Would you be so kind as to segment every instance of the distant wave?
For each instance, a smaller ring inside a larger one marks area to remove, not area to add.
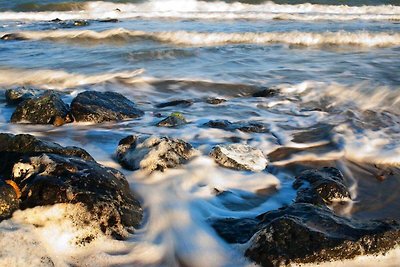
[[[171,43],[177,45],[200,46],[205,46],[229,44],[264,44],[279,43],[291,45],[311,46],[332,45],[343,45],[373,47],[379,47],[396,46],[400,45],[400,33],[376,32],[358,31],[360,32],[348,32],[344,31],[334,32],[301,32],[297,31],[289,32],[265,32],[261,33],[255,32],[228,33],[220,32],[193,32],[185,31],[155,32],[133,31],[120,28],[100,32],[87,30],[65,30],[43,31],[25,31],[14,33],[4,34],[2,39],[50,40],[59,41],[66,41],[70,40],[79,41],[125,41],[150,40],[163,43]]]
[[[337,21],[350,20],[400,20],[400,6],[385,5],[375,6],[320,5],[307,3],[294,5],[282,4],[278,4],[271,2],[266,2],[262,4],[248,4],[236,2],[228,3],[219,1],[213,2],[208,2],[193,0],[153,0],[138,4],[128,3],[97,2],[73,3],[63,3],[43,5],[27,5],[23,8],[18,9],[27,12],[19,12],[9,11],[0,13],[0,20],[49,20],[57,18],[65,20],[72,19],[94,19],[117,18],[121,19],[140,18],[162,18],[205,19],[246,19],[269,20],[273,19],[290,20],[333,20]]]

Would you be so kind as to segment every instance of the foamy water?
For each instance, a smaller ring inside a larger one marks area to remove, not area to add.
[[[22,2],[0,3],[0,37],[11,34],[0,43],[0,132],[29,133],[45,140],[84,148],[100,163],[123,171],[132,189],[139,195],[145,214],[142,224],[127,240],[118,241],[104,235],[95,223],[84,226],[80,224],[87,211],[83,207],[64,204],[18,211],[10,219],[0,223],[0,242],[4,250],[0,259],[2,266],[255,266],[243,256],[249,244],[237,245],[228,244],[210,227],[210,220],[229,218],[250,218],[291,203],[297,194],[291,185],[301,166],[335,166],[341,170],[353,199],[341,213],[346,216],[366,219],[399,218],[400,198],[392,193],[400,187],[398,176],[389,174],[382,182],[375,177],[382,177],[382,168],[398,168],[400,164],[400,60],[400,6],[388,4],[358,6],[349,2],[342,5],[305,4],[250,3],[211,1],[150,1],[122,3],[89,2],[47,5],[52,1],[44,2],[37,6],[17,6]],[[141,119],[99,124],[73,123],[56,128],[50,125],[10,124],[9,120],[15,108],[5,103],[4,90],[21,86],[60,90],[67,105],[80,91],[91,90],[119,92],[135,102],[146,113]],[[115,150],[120,139],[130,134],[150,134],[180,138],[189,142],[197,149],[199,155],[181,167],[150,175],[142,170],[133,172],[122,169],[115,159]],[[269,161],[267,169],[261,172],[236,171],[220,167],[208,156],[214,145],[238,142],[260,149]],[[319,266],[400,266],[399,250],[395,249],[384,255],[365,256],[342,262],[323,263]],[[264,123],[268,133],[250,133],[204,127],[204,123],[215,119]],[[190,123],[178,129],[157,127],[156,123],[173,112],[180,112]],[[177,99],[191,99],[194,103],[189,107],[156,108],[156,104]],[[268,87],[278,89],[280,94],[269,98],[255,98],[251,94]],[[210,97],[228,100],[220,105],[208,105],[205,100]],[[85,246],[78,242],[89,235],[96,237]],[[87,19],[85,26],[74,25],[74,20]],[[98,21],[106,18],[118,18],[116,23]],[[56,18],[64,21],[49,21]]]

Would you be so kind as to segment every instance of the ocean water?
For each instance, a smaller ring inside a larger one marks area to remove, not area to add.
[[[27,133],[65,145],[74,145],[86,149],[99,162],[124,172],[132,188],[140,195],[146,215],[142,225],[127,241],[115,241],[96,232],[97,239],[85,246],[78,246],[72,241],[84,232],[97,230],[90,228],[78,228],[64,214],[80,213],[77,207],[60,205],[16,212],[12,219],[0,223],[1,266],[144,266],[253,266],[243,255],[247,245],[229,245],[220,238],[209,225],[209,219],[250,217],[291,203],[295,195],[291,185],[296,174],[304,167],[336,166],[343,172],[354,201],[343,213],[347,216],[367,219],[400,218],[400,196],[396,193],[400,188],[400,91],[400,0],[313,1],[287,0],[268,2],[259,0],[235,1],[161,0],[111,1],[21,0],[11,1],[0,0],[0,36],[14,34],[24,40],[0,40],[0,132]],[[113,91],[121,93],[135,102],[145,113],[144,118],[114,123],[93,124],[73,123],[59,127],[9,123],[14,108],[5,104],[3,90],[20,86],[59,90],[67,93],[63,99],[68,103],[83,90]],[[136,133],[163,135],[185,139],[200,151],[201,155],[182,167],[151,175],[123,170],[113,157],[119,140],[127,135]],[[271,162],[265,172],[253,173],[224,169],[216,165],[208,155],[214,145],[235,140],[260,148]],[[230,132],[202,127],[210,119],[226,119],[232,121],[258,121],[268,125],[269,133]],[[395,251],[380,257],[365,257],[350,261],[325,264],[334,266],[400,266],[400,253]],[[181,112],[191,123],[179,129],[157,128],[158,114],[166,116],[172,112]],[[195,101],[191,107],[156,108],[155,104],[176,99],[189,99]],[[269,87],[278,88],[282,94],[271,98],[253,98],[250,94]],[[207,97],[225,98],[227,102],[214,106],[204,102]],[[385,168],[395,168],[384,181],[377,179]],[[84,25],[74,25],[74,21],[85,21]],[[118,22],[101,22],[108,19],[118,19]],[[227,193],[217,195],[216,189]]]

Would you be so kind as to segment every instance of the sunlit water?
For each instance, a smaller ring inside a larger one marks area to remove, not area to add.
[[[399,171],[392,172],[383,182],[378,179],[384,166],[398,166],[400,162],[400,9],[398,1],[386,1],[350,2],[343,6],[327,1],[311,4],[289,1],[277,3],[257,1],[228,2],[172,1],[118,1],[114,3],[96,2],[57,4],[53,1],[35,1],[40,4],[20,5],[25,1],[0,1],[0,36],[14,32],[26,40],[0,40],[0,84],[2,89],[25,86],[64,91],[67,104],[80,92],[85,90],[116,91],[133,100],[146,114],[141,119],[94,125],[73,123],[60,127],[10,124],[9,120],[14,108],[6,105],[0,91],[0,132],[27,133],[65,145],[77,145],[87,150],[102,164],[119,169],[124,172],[132,187],[140,196],[146,215],[141,228],[126,241],[113,241],[101,235],[92,243],[84,247],[74,246],[72,240],[83,231],[96,231],[92,229],[76,229],[62,216],[62,212],[80,212],[66,205],[17,212],[12,219],[0,224],[2,247],[8,247],[0,259],[2,265],[25,265],[88,266],[134,265],[143,266],[251,266],[243,256],[246,245],[229,245],[219,238],[209,224],[209,219],[250,217],[291,203],[296,193],[291,186],[294,177],[305,166],[336,166],[343,172],[354,199],[353,205],[342,213],[361,218],[399,218],[400,198],[392,193],[400,188]],[[185,139],[200,151],[201,155],[180,168],[150,175],[123,170],[115,160],[114,153],[119,140],[127,135],[137,133],[163,135]],[[265,172],[255,173],[227,170],[216,165],[207,155],[215,144],[230,143],[233,139],[260,148],[271,162]],[[202,126],[210,119],[226,119],[232,121],[258,121],[268,125],[269,133],[230,132]],[[179,111],[191,122],[180,129],[157,128],[158,112],[163,116]],[[192,99],[195,103],[189,107],[155,108],[156,104],[173,99]],[[267,87],[280,88],[281,95],[270,98],[253,98],[251,94]],[[391,253],[385,259],[374,259],[372,266],[400,265],[400,256]],[[229,101],[218,105],[209,105],[204,100],[209,97],[223,98]],[[87,20],[88,26],[73,26],[74,20]],[[117,17],[118,23],[97,21]],[[360,259],[360,267],[371,259]],[[50,22],[58,17],[66,22]],[[314,129],[321,134],[306,133]]]

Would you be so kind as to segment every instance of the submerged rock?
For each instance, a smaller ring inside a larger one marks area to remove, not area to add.
[[[252,96],[255,97],[273,97],[279,95],[280,91],[278,89],[274,88],[269,88],[253,93]]]
[[[22,88],[9,89],[5,91],[5,95],[7,103],[11,105],[15,105],[20,103],[24,101],[36,97],[34,96],[39,96],[45,93],[45,92],[46,91],[37,89],[27,88],[22,87]]]
[[[344,180],[343,176],[339,170],[331,167],[327,167],[320,170],[307,170],[302,172],[300,176],[296,177],[296,181],[294,182],[293,187],[299,190],[295,201],[299,203],[309,203],[317,205],[331,204],[335,202],[343,202],[347,201],[351,199],[350,194],[347,188],[344,184]]]
[[[119,93],[111,92],[106,92],[86,91],[77,95],[77,97],[71,102],[71,111],[76,121],[81,122],[93,122],[98,123],[110,121],[117,121],[132,118],[137,118],[144,115],[144,112],[138,109],[134,103]]]
[[[171,101],[162,103],[156,105],[157,108],[162,108],[174,106],[184,107],[188,107],[192,105],[193,103],[193,101],[191,100],[175,100]]]
[[[0,218],[10,217],[13,210],[30,208],[38,206],[52,205],[58,203],[69,203],[83,205],[91,215],[93,220],[97,221],[102,231],[117,238],[122,238],[126,236],[128,231],[133,231],[133,227],[138,227],[142,217],[142,210],[139,203],[131,191],[123,174],[114,169],[105,167],[95,162],[87,152],[82,149],[74,147],[63,147],[54,143],[41,141],[30,135],[22,135],[0,134],[0,160],[3,164],[0,168],[0,176],[3,180],[10,180],[15,184],[15,188],[6,187],[3,191],[0,183],[0,193],[1,201],[6,202],[10,205],[18,201],[18,205],[12,205],[12,211],[6,210],[0,214]],[[12,194],[12,190],[16,192],[16,189],[20,190],[20,199],[16,200],[18,193]]]
[[[226,100],[225,99],[215,98],[209,97],[211,98],[208,98],[206,99],[206,103],[214,105],[216,105],[226,102]]]
[[[261,133],[265,133],[269,132],[268,126],[262,123],[258,122],[251,121],[247,122],[231,122],[227,120],[210,120],[210,121],[204,124],[204,126],[221,129],[228,131],[232,131],[239,130],[243,132]]]
[[[114,18],[111,18],[107,19],[99,20],[99,22],[106,23],[115,23],[119,22],[119,20]]]
[[[3,35],[0,39],[2,40],[9,41],[16,40],[18,41],[27,40],[27,38],[20,34],[16,33],[11,33]]]
[[[163,127],[178,127],[184,125],[188,123],[184,116],[180,113],[172,113],[171,115],[157,123],[156,126]]]
[[[210,156],[220,165],[229,168],[237,170],[261,171],[265,169],[267,165],[268,161],[260,150],[254,148],[247,145],[241,144],[230,144],[228,145],[218,145],[211,150]]]
[[[326,261],[349,259],[359,255],[365,255],[385,252],[400,244],[400,225],[392,221],[363,221],[341,217],[334,214],[329,208],[303,203],[296,203],[286,208],[269,212],[261,216],[260,229],[252,239],[251,245],[246,251],[245,255],[262,266],[284,266],[294,263],[318,263]]]
[[[211,221],[210,223],[219,236],[221,236],[226,242],[231,243],[246,243],[254,234],[259,228],[259,220],[255,219],[247,218],[242,218],[238,219],[234,218],[225,218],[227,219],[222,219]]]
[[[63,102],[59,94],[49,91],[38,97],[32,98],[24,101],[19,104],[14,112],[11,117],[11,122],[16,123],[21,123],[26,122],[38,124],[52,124],[56,123],[58,127],[61,121],[61,124],[72,122],[72,119],[70,115],[68,106]]]
[[[168,168],[173,168],[186,162],[197,154],[197,151],[188,143],[182,140],[165,137],[145,136],[133,136],[133,135],[125,138],[120,141],[116,153],[118,161],[127,169],[134,170],[142,169],[146,172],[150,173],[154,171],[163,171]]]

